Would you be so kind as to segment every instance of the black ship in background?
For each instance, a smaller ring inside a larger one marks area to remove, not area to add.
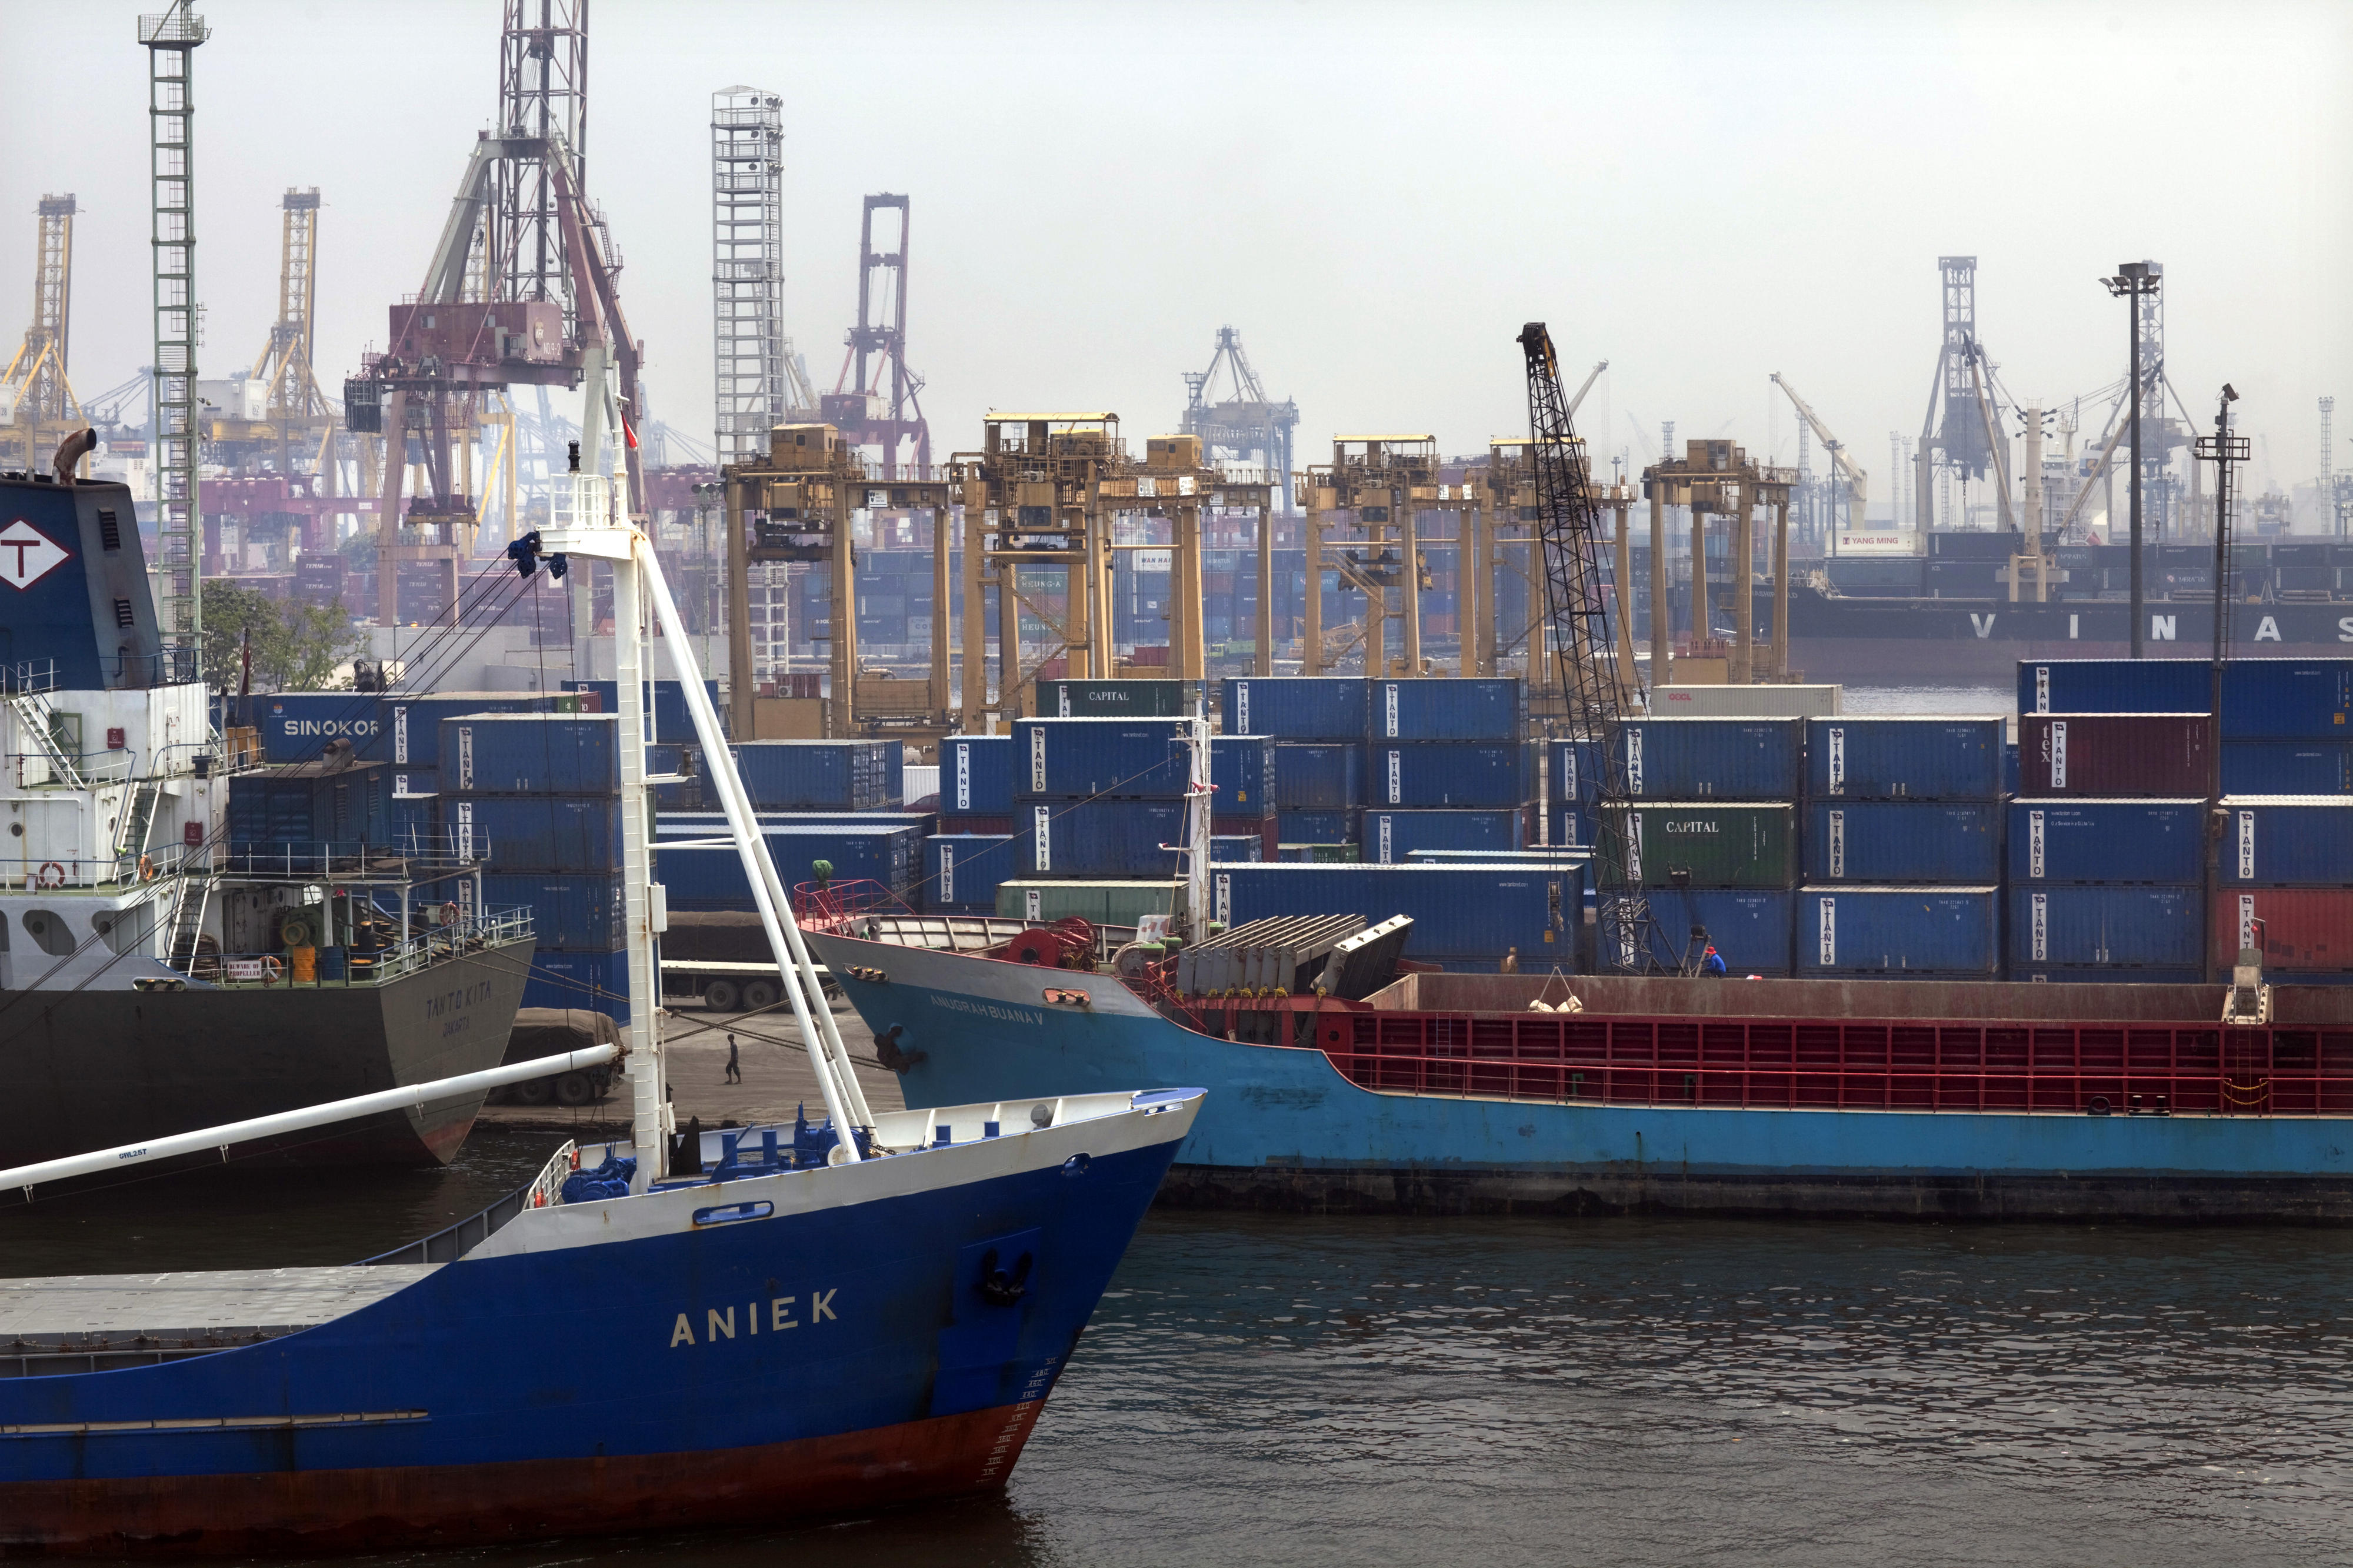
[[[163,646],[131,490],[120,484],[72,480],[5,473],[0,479],[0,1162],[17,1163],[149,1139],[487,1068],[500,1063],[534,951],[529,912],[484,909],[476,868],[426,845],[396,843],[384,766],[337,759],[260,769],[216,731],[191,651]],[[432,1164],[454,1157],[480,1107],[480,1096],[396,1111],[258,1152],[301,1161]]]

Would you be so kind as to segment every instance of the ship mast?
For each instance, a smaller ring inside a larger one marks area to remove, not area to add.
[[[631,1004],[628,1037],[637,1172],[633,1191],[642,1191],[663,1173],[674,1123],[664,1089],[654,942],[666,924],[666,900],[651,876],[651,854],[646,835],[650,802],[644,769],[646,625],[650,619],[667,646],[729,826],[727,843],[737,850],[789,1000],[845,1163],[860,1160],[860,1139],[874,1121],[830,1010],[822,1004],[822,984],[702,679],[691,637],[648,536],[618,509],[615,477],[575,471],[556,490],[554,526],[509,547],[526,576],[543,561],[559,576],[572,557],[606,561],[613,570],[616,668],[621,740],[624,899]],[[588,395],[618,427],[608,378],[590,383]]]

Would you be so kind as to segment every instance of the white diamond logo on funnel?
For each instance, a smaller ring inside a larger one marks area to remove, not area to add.
[[[0,580],[20,590],[26,588],[69,559],[69,552],[20,518],[0,531]]]

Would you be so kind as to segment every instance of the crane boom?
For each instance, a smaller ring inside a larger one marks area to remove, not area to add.
[[[1566,411],[1568,416],[1573,418],[1599,375],[1608,370],[1609,363],[1606,359],[1596,363],[1574,395],[1567,400]]]
[[[1849,527],[1862,527],[1866,518],[1867,474],[1813,410],[1779,373],[1772,373],[1770,380],[1785,393],[1798,413],[1830,453],[1834,466],[1846,480],[1850,494]]]
[[[1628,783],[1612,731],[1641,689],[1638,675],[1621,680],[1616,659],[1599,559],[1599,514],[1584,444],[1575,434],[1546,324],[1530,321],[1516,340],[1524,349],[1530,423],[1529,468],[1535,482],[1535,526],[1543,562],[1546,636],[1530,653],[1530,680],[1562,696],[1566,716],[1562,737],[1573,742],[1584,763],[1577,769],[1579,805],[1590,809],[1597,826],[1593,868],[1598,883],[1597,963],[1621,971],[1643,973],[1681,967],[1663,962],[1664,945],[1641,886],[1640,854],[1628,852],[1626,811],[1604,809],[1630,800]]]

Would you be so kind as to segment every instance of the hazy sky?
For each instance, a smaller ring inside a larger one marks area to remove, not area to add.
[[[1648,458],[1629,417],[1795,455],[1795,420],[1766,378],[1784,372],[1884,488],[1890,430],[1917,435],[1935,360],[1939,254],[1978,255],[1981,336],[2014,395],[2061,402],[2122,375],[2125,311],[2095,281],[2127,257],[2165,262],[2171,379],[2204,419],[2225,379],[2284,484],[2317,467],[2316,396],[2345,395],[2337,467],[2353,468],[2353,8],[2341,4],[1383,5],[1290,4],[702,5],[595,0],[587,178],[627,260],[621,286],[657,416],[708,439],[711,391],[708,95],[744,81],[786,100],[787,327],[828,390],[855,308],[857,222],[864,192],[912,195],[910,342],[938,454],[976,445],[986,408],[1113,408],[1132,441],[1176,426],[1186,369],[1206,364],[1219,324],[1236,324],[1271,394],[1299,402],[1303,463],[1336,431],[1430,431],[1453,453],[1525,426],[1516,331],[1546,318],[1568,365],[1612,364],[1580,421],[1597,445]],[[417,287],[470,143],[495,107],[496,2],[309,5],[214,0],[197,61],[199,258],[207,375],[252,363],[274,313],[281,191],[322,188],[318,374],[332,390],[385,331],[385,306]],[[46,191],[79,195],[71,373],[84,393],[119,382],[149,359],[145,63],[132,4],[0,2],[0,336],[13,342],[29,310],[35,202]]]

